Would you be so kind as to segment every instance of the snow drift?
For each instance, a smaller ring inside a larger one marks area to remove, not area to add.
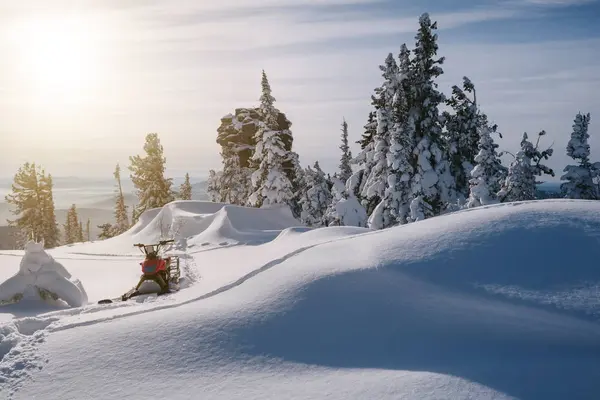
[[[145,304],[128,307],[139,311],[127,315],[108,309],[85,315],[41,315],[27,325],[40,328],[35,337],[43,343],[29,341],[31,358],[42,355],[50,362],[40,361],[28,380],[10,378],[20,354],[8,353],[0,363],[0,381],[7,375],[5,389],[14,399],[144,398],[147,393],[176,400],[197,397],[216,399],[412,398],[417,399],[452,398],[596,399],[600,394],[600,268],[600,202],[550,200],[481,207],[382,231],[371,231],[359,228],[283,229],[276,239],[262,245],[225,247],[193,254],[194,261],[211,278],[175,295],[172,303],[150,310]],[[147,365],[160,366],[161,380],[143,380],[143,391],[137,383],[147,374]],[[235,214],[227,212],[227,218],[233,226],[242,226]],[[161,342],[148,351],[148,343]]]
[[[80,281],[72,277],[70,273],[59,263],[44,251],[42,243],[28,242],[25,247],[25,253],[20,263],[19,271],[13,276],[0,285],[0,303],[43,298],[47,300],[62,300],[72,307],[78,307],[87,303],[87,295]]]
[[[122,235],[99,242],[80,244],[73,247],[71,251],[83,254],[130,255],[139,253],[133,249],[133,243],[155,243],[162,239],[176,239],[175,249],[186,250],[189,246],[193,251],[195,246],[204,248],[240,244],[260,244],[271,240],[277,236],[282,229],[302,225],[294,218],[288,206],[257,209],[218,203],[190,200],[183,200],[170,203],[161,208],[148,210],[141,215],[137,223]]]

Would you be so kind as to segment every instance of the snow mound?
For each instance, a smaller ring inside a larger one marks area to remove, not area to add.
[[[162,239],[176,239],[174,250],[184,250],[198,246],[220,246],[238,244],[259,244],[275,239],[283,229],[302,225],[293,216],[288,206],[283,206],[268,208],[254,208],[202,201],[188,200],[186,201],[174,201],[160,208],[148,210],[142,214],[136,224],[126,232],[116,237],[97,242],[80,244],[71,247],[70,251],[82,254],[113,255],[130,255],[139,253],[133,247],[133,243],[155,243]]]
[[[20,264],[18,272],[0,285],[0,303],[6,303],[27,300],[43,299],[50,301],[62,300],[71,307],[78,307],[88,303],[87,295],[80,281],[72,277],[70,273],[63,266],[44,251],[42,243],[29,242],[25,246],[25,252]]]
[[[202,245],[207,243],[230,244],[237,244],[241,243],[256,244],[264,243],[272,240],[278,236],[282,230],[287,228],[301,226],[300,222],[295,219],[287,206],[264,208],[255,208],[227,205],[213,215],[210,225],[202,231],[188,239],[188,246]]]
[[[239,284],[231,284],[184,305],[95,324],[86,322],[85,328],[59,330],[49,334],[43,349],[53,361],[17,392],[15,400],[33,398],[70,398],[141,399],[150,391],[156,398],[189,399],[189,387],[195,387],[195,397],[215,399],[301,399],[396,398],[417,399],[452,398],[503,399],[594,399],[600,394],[600,332],[598,295],[589,295],[600,285],[600,202],[550,200],[481,207],[386,230],[376,231],[326,228],[304,232],[298,229],[284,229],[281,244],[273,240],[265,246],[247,246],[195,254],[198,263],[211,259],[224,272],[226,262],[248,263],[271,247],[285,248],[286,254],[271,255],[271,261],[245,277]],[[147,372],[147,365],[161,365],[161,379],[144,381],[144,395],[131,383]],[[551,291],[562,293],[549,303],[532,294]],[[161,344],[148,353],[147,344],[159,337]],[[579,301],[561,302],[571,297],[567,293],[580,296]],[[118,391],[106,392],[107,383]]]

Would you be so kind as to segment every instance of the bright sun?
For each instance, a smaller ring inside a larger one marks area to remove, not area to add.
[[[46,17],[24,21],[15,27],[13,38],[17,47],[19,68],[24,80],[27,90],[36,101],[46,106],[51,105],[73,105],[84,100],[86,96],[90,96],[94,85],[95,70],[98,64],[97,55],[94,48],[94,37],[90,26],[85,24],[84,20],[72,17]]]

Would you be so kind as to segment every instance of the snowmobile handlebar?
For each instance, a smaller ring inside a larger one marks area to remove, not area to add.
[[[147,244],[139,243],[132,245],[135,247],[155,246],[163,245],[174,242],[174,239],[169,239],[171,240],[163,240],[158,243],[154,244]]]
[[[134,244],[134,247],[138,247],[144,254],[148,255],[152,253],[156,254],[159,253],[161,246],[164,246],[165,244],[174,242],[174,238],[170,240],[163,240],[158,243],[152,244],[146,244],[140,243]]]

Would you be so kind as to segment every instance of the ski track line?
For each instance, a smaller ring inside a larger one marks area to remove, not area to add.
[[[69,324],[52,326],[51,324],[47,329],[48,332],[58,332],[83,326],[88,326],[123,318],[125,317],[134,316],[156,311],[175,308],[206,299],[210,298],[239,286],[248,280],[259,274],[268,270],[303,252],[326,242],[300,248],[268,263],[248,273],[235,281],[220,287],[212,291],[191,299],[173,304],[164,305],[155,307],[107,317],[90,321],[76,322]]]
[[[53,332],[58,332],[83,326],[88,326],[111,321],[131,316],[134,316],[156,311],[175,308],[206,299],[210,298],[239,286],[251,278],[272,268],[303,252],[318,246],[340,241],[348,240],[357,236],[373,233],[375,232],[367,232],[365,233],[339,238],[317,243],[297,249],[281,257],[271,261],[258,268],[255,269],[232,282],[209,292],[194,298],[172,304],[167,304],[145,309],[109,316],[104,318],[61,325],[53,324],[48,327],[46,331]],[[213,248],[205,251],[211,251],[216,249]],[[74,313],[69,316],[79,315]],[[106,307],[97,310],[107,309]],[[60,319],[55,322],[59,323]],[[121,305],[116,307],[122,307]]]
[[[66,316],[74,316],[92,312],[106,310],[107,306],[86,310],[77,309],[58,311],[45,317],[38,316],[19,318],[0,325],[0,339],[7,338],[0,341],[0,393],[6,390],[8,394],[7,399],[11,399],[33,372],[41,370],[47,361],[37,348],[46,338],[50,333],[63,331],[84,326],[90,326],[123,318],[178,307],[213,297],[239,286],[248,280],[270,269],[307,250],[326,244],[350,239],[358,235],[352,235],[347,237],[339,238],[314,244],[300,248],[269,262],[234,281],[205,294],[182,302],[154,307],[93,320],[61,325],[56,325]],[[123,304],[113,308],[127,306]],[[192,256],[191,261],[195,262]]]
[[[53,256],[50,254],[55,260],[65,260],[88,261],[106,261],[107,258],[122,258],[123,260],[136,259],[141,257],[144,255],[134,254],[111,254],[91,253],[67,252],[65,256]],[[190,255],[224,249],[239,246],[248,245],[248,243],[242,242],[236,242],[234,243],[230,243],[226,245],[219,245],[206,249],[202,249],[194,251],[189,251],[185,253]],[[0,252],[0,256],[13,257],[18,257],[22,258],[24,254],[16,254]],[[258,245],[265,244],[269,242],[263,242],[255,244]],[[76,257],[70,257],[67,255],[72,255]],[[94,258],[96,257],[104,257],[102,258]]]

